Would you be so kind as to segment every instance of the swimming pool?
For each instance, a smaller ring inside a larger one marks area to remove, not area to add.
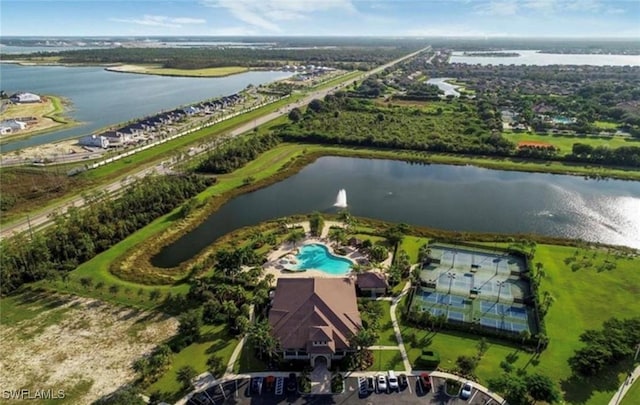
[[[309,244],[301,247],[298,254],[296,255],[297,263],[294,268],[298,270],[306,270],[308,269],[319,270],[332,275],[343,275],[349,272],[352,262],[346,259],[335,256],[331,254],[326,246],[319,244]]]

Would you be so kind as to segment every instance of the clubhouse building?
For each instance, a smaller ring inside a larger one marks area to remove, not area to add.
[[[331,366],[331,361],[341,359],[351,351],[349,342],[351,337],[361,329],[362,324],[357,304],[355,281],[349,278],[279,278],[269,314],[269,322],[272,333],[280,343],[283,360],[309,360],[312,367],[322,363]]]

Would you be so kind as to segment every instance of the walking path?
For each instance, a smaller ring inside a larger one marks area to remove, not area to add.
[[[398,323],[397,319],[396,314],[397,305],[400,300],[408,291],[411,283],[407,282],[404,287],[401,293],[392,300],[392,304],[390,310],[390,315],[394,331],[400,352],[402,357],[404,368],[407,372],[411,372],[412,368],[407,355]]]
[[[237,359],[242,351],[244,344],[246,343],[247,335],[245,334],[235,348],[230,358],[226,368],[224,376],[228,375],[233,373],[233,369]],[[254,321],[254,313],[255,307],[252,303],[249,308],[249,321],[252,322]]]
[[[633,371],[625,380],[618,389],[611,399],[608,405],[618,405],[627,392],[632,386],[635,380],[638,385],[640,382],[637,381],[640,376],[640,364]]]

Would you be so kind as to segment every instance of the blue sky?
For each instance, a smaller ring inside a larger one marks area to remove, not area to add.
[[[419,36],[608,37],[640,37],[640,0],[357,0],[106,0],[3,0],[0,4],[0,35],[5,36],[173,36],[206,35],[218,36],[263,35],[279,36],[288,35]]]

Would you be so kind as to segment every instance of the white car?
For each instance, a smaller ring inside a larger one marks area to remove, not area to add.
[[[379,375],[377,378],[378,390],[380,392],[387,392],[387,380],[386,376],[382,375]]]
[[[394,390],[398,391],[399,389],[399,382],[398,378],[392,370],[388,371],[388,384],[389,390]]]
[[[471,395],[472,391],[472,387],[469,383],[465,383],[461,389],[459,397],[464,400],[469,399]]]

